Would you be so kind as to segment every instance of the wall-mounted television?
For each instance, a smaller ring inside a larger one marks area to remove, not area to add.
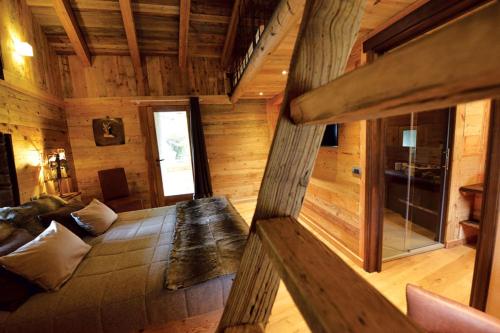
[[[327,125],[326,128],[321,144],[322,147],[337,147],[338,145],[339,128],[339,124],[333,124],[331,125]]]

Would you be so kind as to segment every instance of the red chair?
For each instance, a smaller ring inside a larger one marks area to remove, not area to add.
[[[107,205],[117,213],[121,212],[144,209],[142,199],[131,197],[129,190],[124,168],[116,168],[112,169],[98,171],[98,174],[101,186],[104,202]]]
[[[414,285],[408,284],[406,290],[408,316],[419,326],[427,332],[432,333],[496,333],[500,332],[500,320],[476,309],[470,307],[434,294]]]

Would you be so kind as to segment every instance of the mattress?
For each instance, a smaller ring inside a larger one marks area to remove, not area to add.
[[[144,329],[160,327],[168,321],[179,320],[217,310],[223,308],[231,287],[234,275],[219,277],[185,289],[170,291],[164,288],[165,271],[167,267],[175,230],[176,211],[174,206],[120,213],[118,219],[104,235],[86,240],[93,248],[81,263],[70,280],[58,291],[36,294],[14,312],[0,312],[0,332],[45,332],[136,332]]]

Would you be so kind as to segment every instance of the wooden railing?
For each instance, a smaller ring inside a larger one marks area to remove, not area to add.
[[[372,63],[341,77],[357,33],[365,0],[307,0],[304,17],[292,60],[284,99],[262,183],[246,249],[218,328],[218,332],[261,332],[269,317],[281,277],[313,332],[421,332],[416,326],[346,264],[296,221],[299,214],[326,124],[330,123],[377,118],[443,107],[480,98],[500,96],[500,5],[497,1],[473,14],[378,59]],[[498,171],[500,138],[498,110],[495,109],[489,146],[490,156],[487,161],[488,179],[483,217],[483,221],[498,219],[500,196]]]
[[[234,47],[229,62],[229,79],[232,91],[236,87],[247,66],[252,54],[258,43],[264,31],[265,27],[269,21],[277,5],[281,1],[277,0],[239,0],[238,6],[236,34]]]

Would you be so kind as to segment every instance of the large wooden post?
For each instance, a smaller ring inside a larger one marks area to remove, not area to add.
[[[218,329],[220,333],[228,327],[245,324],[265,324],[268,320],[279,284],[279,277],[262,247],[262,243],[255,231],[257,220],[288,216],[297,217],[300,211],[308,183],[324,131],[325,125],[294,125],[290,119],[289,103],[292,99],[312,89],[320,86],[338,77],[343,73],[357,34],[365,0],[307,0],[304,15],[292,58],[284,100],[261,186],[250,234],[245,252]]]

